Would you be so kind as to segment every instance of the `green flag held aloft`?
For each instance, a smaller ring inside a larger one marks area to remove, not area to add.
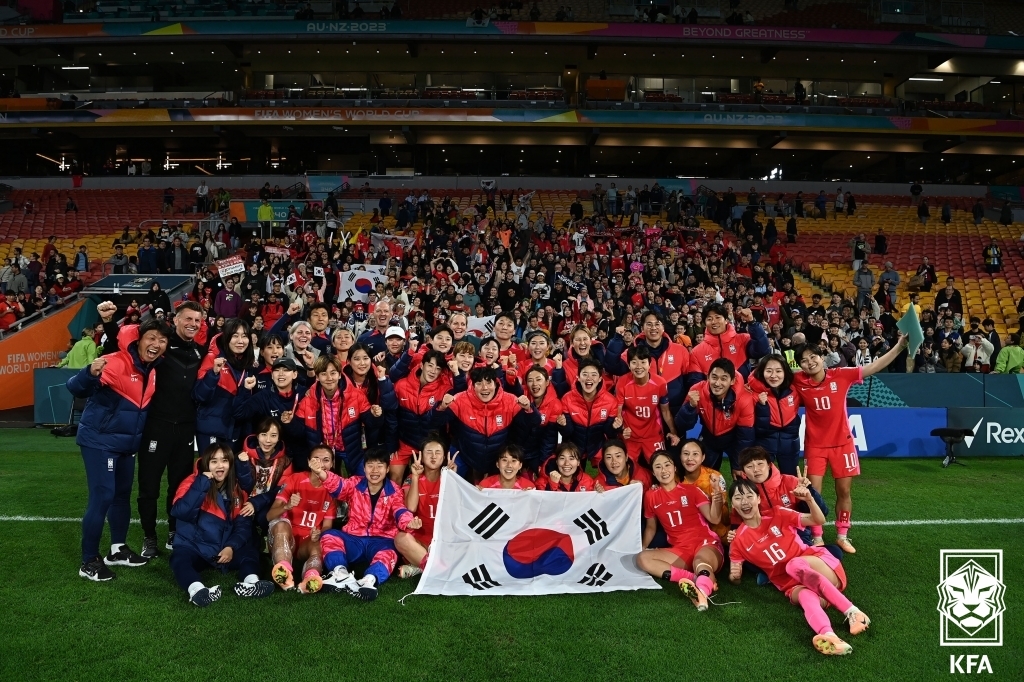
[[[909,357],[913,358],[924,340],[924,336],[920,321],[916,311],[916,305],[910,304],[906,312],[897,323],[897,328],[902,332],[908,336],[908,349]]]

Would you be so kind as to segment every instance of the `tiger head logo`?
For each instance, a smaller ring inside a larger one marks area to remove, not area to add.
[[[1005,587],[998,579],[973,560],[969,560],[957,570],[949,575],[938,587],[940,598],[938,609],[948,620],[954,623],[970,636],[974,635],[1005,611],[1004,595]]]

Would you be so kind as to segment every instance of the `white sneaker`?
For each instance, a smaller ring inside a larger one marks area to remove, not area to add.
[[[375,577],[371,574],[366,574],[364,577],[358,580],[358,591],[357,596],[364,601],[373,601],[377,596],[378,591]]]
[[[399,577],[402,579],[409,579],[423,573],[422,569],[417,566],[407,564],[400,567],[399,572]]]
[[[358,595],[359,591],[359,586],[356,580],[346,568],[341,566],[337,566],[323,579],[322,583],[321,590],[327,592],[347,592],[353,595]]]

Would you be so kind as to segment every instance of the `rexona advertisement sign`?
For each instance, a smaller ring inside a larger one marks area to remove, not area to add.
[[[954,447],[955,455],[1016,456],[1024,454],[1024,409],[976,408],[949,408],[948,413],[948,427],[953,428],[971,429],[975,435],[966,437],[963,443]]]

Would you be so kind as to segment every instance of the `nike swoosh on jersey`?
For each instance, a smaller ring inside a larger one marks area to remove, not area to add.
[[[754,545],[752,545],[748,547],[747,546],[746,551],[751,551],[753,549]]]

